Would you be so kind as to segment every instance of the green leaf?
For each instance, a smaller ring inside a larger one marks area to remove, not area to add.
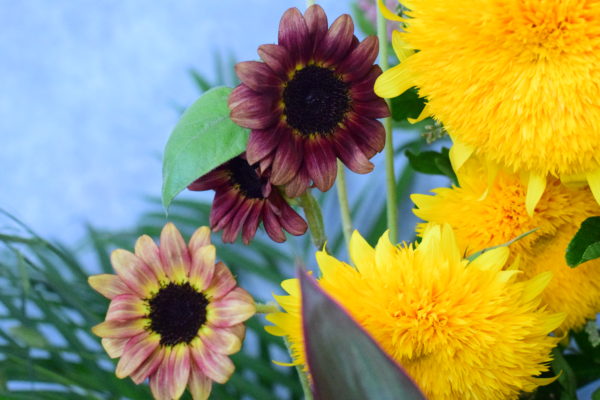
[[[415,153],[409,149],[405,152],[411,166],[415,171],[426,174],[447,176],[451,178],[453,182],[457,183],[457,179],[450,162],[449,155],[449,148],[443,147],[440,152],[432,151],[424,151],[419,153]]]
[[[302,309],[304,325],[307,360],[313,382],[313,388],[316,400],[331,399],[358,400],[399,400],[406,399],[417,400],[426,398],[398,364],[382,351],[375,341],[332,299],[320,289],[314,279],[308,276],[305,272],[300,272],[300,279],[302,294]]]
[[[558,380],[563,390],[561,399],[570,400],[577,400],[576,392],[577,384],[575,373],[563,355],[559,347],[555,347],[552,351],[553,359],[551,364],[553,372],[558,376]]]
[[[596,390],[595,390],[592,395],[592,400],[600,400],[600,388]]]
[[[409,118],[417,118],[420,114],[425,106],[425,99],[420,97],[419,96],[415,88],[411,88],[399,96],[391,99],[391,106],[392,118],[397,121],[403,121]]]
[[[571,267],[575,267],[583,263],[600,257],[600,216],[595,217],[590,217],[583,222],[579,230],[575,235],[567,247],[566,258],[567,264]]]
[[[10,327],[9,332],[16,338],[20,340],[30,347],[41,348],[47,347],[48,343],[44,336],[42,336],[37,330],[21,325]]]
[[[186,110],[174,129],[166,145],[163,163],[163,178],[162,199],[163,207],[167,210],[174,197],[196,179],[241,153],[245,150],[248,138],[249,130],[238,126],[230,119],[227,101],[232,89],[224,87],[218,87],[208,91]]]
[[[356,23],[359,29],[367,36],[372,35],[374,36],[377,35],[377,30],[373,23],[367,18],[366,14],[360,7],[356,2],[351,5],[353,19]]]

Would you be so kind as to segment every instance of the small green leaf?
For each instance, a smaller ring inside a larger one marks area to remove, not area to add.
[[[415,88],[411,88],[399,96],[391,99],[391,104],[392,118],[397,121],[403,121],[409,118],[417,118],[420,114],[425,106],[425,99],[420,97],[419,96]]]
[[[600,257],[600,216],[587,218],[586,219],[567,247],[566,258],[567,264],[571,267],[575,267],[583,263]]]
[[[307,360],[313,383],[315,400],[333,399],[356,400],[417,400],[425,398],[416,385],[397,363],[381,350],[377,343],[332,299],[322,291],[315,281],[304,272],[300,272],[300,278],[302,294],[302,306]]]
[[[553,372],[558,376],[558,380],[562,388],[564,389],[562,393],[561,399],[570,400],[577,400],[576,392],[577,384],[574,371],[564,357],[559,347],[555,347],[552,351],[553,359],[551,364]]]
[[[594,348],[599,346],[600,344],[600,333],[596,324],[596,320],[591,320],[586,323],[585,327],[585,331],[588,335],[589,342]]]
[[[592,400],[600,400],[600,388],[598,389],[597,389],[593,392],[592,396]]]
[[[230,119],[227,101],[232,89],[225,87],[218,87],[208,91],[186,110],[177,124],[170,137],[166,146],[163,163],[163,178],[162,199],[163,207],[167,210],[174,197],[196,179],[244,151],[247,143],[249,131],[237,125]]]
[[[415,153],[410,150],[406,150],[406,155],[412,168],[416,171],[421,173],[435,175],[442,175],[451,178],[454,183],[457,183],[457,179],[450,162],[449,155],[449,148],[443,147],[440,152],[432,151],[424,151],[419,153]]]

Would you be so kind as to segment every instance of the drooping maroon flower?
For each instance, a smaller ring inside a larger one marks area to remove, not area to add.
[[[229,99],[232,121],[252,130],[246,152],[249,164],[259,163],[261,171],[271,168],[270,180],[273,185],[285,185],[286,196],[294,197],[303,193],[312,181],[319,190],[325,191],[332,187],[336,177],[336,157],[356,173],[369,173],[373,168],[370,158],[383,149],[385,142],[384,127],[375,119],[390,116],[386,102],[374,94],[373,85],[382,70],[374,63],[378,52],[378,39],[370,36],[361,43],[354,35],[354,26],[350,15],[342,15],[328,28],[327,18],[321,6],[312,5],[303,16],[296,7],[286,11],[280,22],[278,43],[259,46],[258,53],[264,62],[249,61],[236,64],[236,72],[242,82],[232,93]]]
[[[270,238],[277,242],[282,242],[286,240],[283,229],[296,236],[304,234],[307,229],[307,223],[289,205],[278,191],[272,187],[266,174],[261,174],[257,165],[251,166],[243,154],[230,160],[189,185],[188,189],[195,191],[216,190],[210,216],[210,223],[213,231],[223,230],[222,240],[229,243],[234,242],[241,231],[243,241],[246,245],[253,238],[260,223],[262,220],[265,229]]]

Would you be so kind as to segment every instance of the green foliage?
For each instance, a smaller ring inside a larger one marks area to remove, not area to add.
[[[418,96],[416,88],[412,88],[391,100],[392,118],[396,121],[403,121],[409,118],[416,119],[421,113],[425,105],[425,99]]]
[[[171,135],[166,146],[163,161],[163,181],[162,196],[163,206],[167,209],[174,197],[196,179],[223,163],[243,152],[247,143],[249,131],[236,125],[229,117],[229,109],[227,103],[231,88],[220,87],[209,90],[190,106],[182,116]]]
[[[447,176],[456,184],[458,183],[456,175],[452,168],[449,157],[449,148],[443,147],[440,152],[434,151],[424,151],[419,153],[415,153],[409,149],[405,152],[411,166],[415,171],[426,174]]]
[[[301,271],[300,276],[303,303],[302,307],[307,357],[314,386],[315,399],[376,400],[400,400],[404,399],[411,400],[426,399],[417,387],[399,365],[394,362],[358,324],[305,273]]]
[[[567,247],[566,258],[567,264],[571,267],[575,267],[585,262],[595,259],[600,258],[600,216],[587,218],[586,219]]]

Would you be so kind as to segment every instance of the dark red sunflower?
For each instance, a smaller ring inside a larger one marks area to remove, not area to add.
[[[330,189],[337,177],[336,157],[356,173],[368,173],[374,168],[369,159],[382,150],[385,143],[385,133],[383,125],[375,119],[389,116],[389,110],[384,100],[375,95],[373,88],[375,80],[381,73],[381,69],[373,64],[378,54],[378,41],[376,37],[369,37],[360,43],[354,35],[354,26],[350,15],[342,15],[328,28],[327,18],[321,6],[312,5],[303,16],[297,8],[287,10],[280,21],[278,45],[270,44],[259,46],[258,53],[263,62],[249,61],[236,64],[236,72],[242,82],[232,93],[229,99],[232,120],[241,126],[252,129],[246,153],[250,164],[259,163],[261,170],[271,169],[270,180],[273,185],[285,185],[286,194],[290,197],[301,195],[312,182],[321,192]]]
[[[254,236],[261,221],[269,237],[278,243],[287,240],[282,229],[296,236],[304,234],[307,229],[307,223],[289,205],[278,191],[272,187],[267,176],[260,173],[258,166],[251,166],[243,155],[232,159],[203,176],[188,186],[189,190],[196,191],[215,190],[215,195],[211,209],[210,222],[213,231],[223,230],[222,238],[223,242],[234,242],[241,231],[244,244],[248,244]]]

